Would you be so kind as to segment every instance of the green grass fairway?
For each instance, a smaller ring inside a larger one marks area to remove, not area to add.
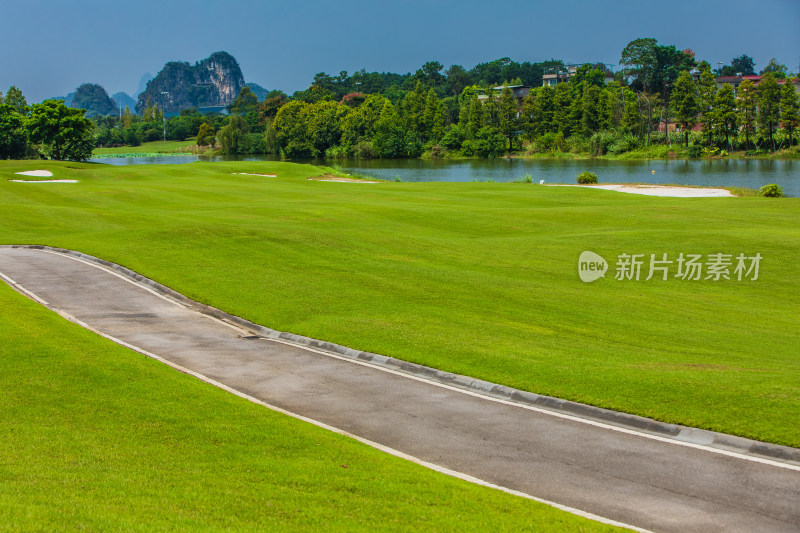
[[[451,478],[383,453],[349,439],[258,406],[117,345],[65,321],[0,283],[0,390],[0,531],[321,531],[610,531],[615,529],[527,500]]]
[[[180,153],[180,149],[196,145],[196,139],[182,141],[155,141],[144,143],[137,147],[128,146],[101,148],[96,148],[93,152],[93,157],[103,157],[128,155],[133,154],[159,154]]]
[[[0,164],[0,242],[45,244],[75,249],[125,265],[198,300],[265,325],[528,390],[655,418],[795,446],[800,445],[800,354],[800,283],[797,272],[800,249],[800,200],[753,198],[673,199],[565,187],[488,183],[397,183],[363,184],[314,182],[304,178],[321,170],[287,163],[255,162],[113,167],[99,165],[41,162],[7,162]],[[675,259],[679,253],[763,255],[758,281],[614,281],[615,258],[621,253],[666,254]],[[578,280],[577,258],[584,249],[595,251],[612,263],[607,278],[588,284]],[[1,181],[16,171],[49,167],[57,178],[78,178],[79,184],[30,185]],[[236,175],[231,172],[278,173],[278,178]]]

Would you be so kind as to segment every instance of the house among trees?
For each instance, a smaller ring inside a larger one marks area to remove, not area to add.
[[[741,83],[746,80],[750,80],[757,89],[763,77],[762,75],[739,75],[738,73],[734,76],[719,76],[716,78],[717,88],[719,89],[726,85],[730,85],[734,90],[734,94],[738,95],[738,89]],[[798,95],[800,96],[800,78],[795,78],[791,79],[778,79],[776,80],[779,85],[783,85],[785,83],[792,83]]]
[[[532,87],[523,85],[504,85],[495,87],[492,90],[494,98],[499,98],[504,89],[510,89],[517,103],[518,108],[522,107],[523,98],[529,97]],[[478,89],[477,94],[478,100],[482,103],[489,98],[485,91]]]
[[[559,83],[565,82],[576,75],[580,67],[584,65],[588,65],[590,69],[597,69],[603,72],[605,76],[604,84],[614,81],[614,74],[607,64],[599,63],[588,63],[586,64],[560,65],[556,66],[546,67],[542,77],[542,86],[549,86],[553,87]]]

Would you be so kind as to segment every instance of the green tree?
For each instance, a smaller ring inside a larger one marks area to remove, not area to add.
[[[386,100],[384,104],[380,117],[375,126],[375,133],[372,140],[373,149],[380,157],[387,158],[396,158],[405,157],[408,155],[406,134],[404,132],[398,115],[390,101]]]
[[[3,103],[12,106],[17,113],[23,116],[28,116],[29,108],[26,100],[20,89],[13,85],[12,85],[6,93]]]
[[[641,90],[660,93],[665,99],[669,97],[670,90],[682,71],[691,69],[695,64],[692,54],[678,49],[672,45],[666,46],[658,45],[656,39],[650,38],[641,38],[630,42],[623,50],[620,62],[624,67],[622,72],[624,76],[633,78],[631,86],[636,90]]]
[[[272,154],[279,153],[280,149],[277,140],[277,135],[275,129],[273,125],[273,119],[267,118],[265,121],[265,127],[264,140],[267,154]]]
[[[769,73],[773,75],[777,79],[786,79],[788,70],[786,66],[782,64],[778,64],[775,58],[771,58],[769,61],[767,66],[762,70],[761,74],[764,75]]]
[[[326,150],[331,147],[337,145],[341,137],[341,132],[340,123],[342,114],[348,112],[349,108],[342,106],[335,102],[329,101],[321,101],[306,107],[303,111],[306,115],[307,131],[311,145],[313,146],[313,157],[324,157]]]
[[[311,158],[314,150],[308,132],[308,114],[306,109],[310,104],[301,101],[293,100],[280,108],[275,117],[273,124],[278,144],[286,157],[293,159]]]
[[[759,126],[766,131],[769,138],[771,149],[775,151],[774,133],[779,124],[780,116],[781,91],[776,79],[770,71],[762,77],[762,80],[757,89],[758,111],[758,118]]]
[[[647,91],[652,91],[654,87],[656,76],[657,63],[656,54],[657,40],[653,38],[639,38],[628,43],[622,52],[619,64],[623,66],[623,74],[628,77],[632,77],[637,82]]]
[[[556,108],[555,89],[550,86],[544,86],[537,90],[533,106],[533,110],[531,120],[533,124],[533,130],[536,135],[541,135],[547,133],[554,133],[558,131],[555,119]]]
[[[569,137],[575,129],[575,125],[573,122],[573,114],[571,113],[573,100],[572,86],[571,82],[567,82],[556,85],[554,97],[554,123],[555,131],[562,133],[565,138]]]
[[[756,117],[757,101],[755,88],[752,80],[746,79],[740,85],[738,90],[737,99],[738,121],[741,126],[742,133],[744,132],[747,146],[750,146],[750,136],[756,132]]]
[[[466,70],[460,65],[456,65],[454,64],[445,72],[447,83],[453,96],[459,96],[465,88],[473,84],[472,78]]]
[[[602,108],[599,104],[601,93],[600,87],[593,85],[589,85],[584,90],[582,101],[581,127],[581,131],[585,136],[589,136],[600,129],[601,121],[602,120],[601,113]]]
[[[750,56],[746,55],[742,55],[732,60],[731,65],[734,73],[741,73],[745,76],[751,75],[755,75],[754,62]]]
[[[122,125],[123,129],[129,129],[132,125],[133,120],[132,115],[130,109],[126,104],[122,117]]]
[[[243,143],[244,138],[248,128],[247,123],[243,117],[239,115],[231,115],[227,125],[220,129],[218,136],[222,154],[234,154],[238,153]]]
[[[200,127],[197,136],[197,140],[196,142],[198,146],[212,146],[215,142],[215,133],[213,127],[208,124],[209,123],[204,122]]]
[[[715,109],[715,102],[717,90],[716,79],[711,70],[710,66],[707,62],[703,62],[700,67],[701,73],[699,84],[697,89],[700,119],[702,126],[702,130],[707,136],[709,147],[712,143],[713,129],[715,121],[714,117]]]
[[[797,94],[792,83],[787,82],[782,85],[781,92],[781,119],[784,131],[789,137],[789,146],[793,146],[793,136],[800,125],[800,105]]]
[[[82,161],[90,159],[94,145],[94,126],[92,122],[84,117],[84,111],[80,109],[73,109],[64,105],[63,101],[57,100],[47,100],[41,103],[31,106],[30,115],[26,122],[26,128],[32,141],[41,144],[44,152],[51,158],[55,160],[63,160]]]
[[[470,100],[469,107],[469,117],[465,134],[466,134],[467,138],[472,138],[486,123],[483,105],[478,98],[476,94],[473,94]]]
[[[249,86],[245,85],[240,90],[239,94],[230,105],[230,111],[234,113],[245,114],[253,110],[258,107],[258,98]]]
[[[27,135],[24,126],[24,119],[16,110],[13,106],[0,103],[0,159],[22,159],[25,155],[27,144]]]
[[[426,99],[425,108],[423,114],[424,133],[420,132],[422,137],[425,141],[438,142],[441,138],[444,132],[445,118],[444,108],[441,101],[437,96],[433,88],[428,91]]]
[[[685,136],[685,145],[688,149],[689,132],[696,123],[696,117],[699,109],[696,86],[691,76],[688,71],[683,71],[678,77],[673,88],[670,101],[674,114],[676,122],[680,124]]]
[[[504,135],[508,142],[508,151],[510,154],[513,150],[513,141],[517,134],[520,128],[520,122],[518,116],[518,111],[516,99],[509,87],[503,87],[498,103],[499,119],[499,131]]]
[[[387,100],[380,95],[374,94],[367,96],[363,103],[356,108],[351,112],[342,117],[340,126],[342,131],[341,142],[344,146],[351,147],[362,141],[370,140],[375,130],[375,125],[381,114],[384,104]]]
[[[726,146],[730,147],[730,143],[729,136],[736,131],[738,124],[738,115],[736,109],[736,104],[733,87],[726,83],[719,90],[716,95],[714,103],[714,111],[713,115],[716,129],[724,133]]]

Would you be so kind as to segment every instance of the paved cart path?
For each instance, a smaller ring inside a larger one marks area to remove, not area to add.
[[[0,248],[0,277],[28,295],[95,330],[273,406],[341,430],[424,461],[516,491],[627,524],[656,531],[800,531],[800,469],[797,465],[753,458],[680,443],[543,412],[283,342],[261,338],[173,301],[123,276],[85,260],[47,250]]]

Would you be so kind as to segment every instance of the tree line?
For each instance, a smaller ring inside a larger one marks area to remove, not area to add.
[[[178,116],[166,118],[157,105],[148,104],[138,116],[127,109],[118,115],[93,117],[93,141],[97,146],[134,145],[161,139],[182,140],[196,136],[198,146],[208,146],[223,154],[274,153],[291,159],[356,157],[361,158],[469,157],[493,157],[520,150],[529,153],[573,152],[594,155],[619,154],[660,144],[672,145],[674,124],[680,126],[682,143],[690,155],[725,150],[773,150],[794,145],[798,120],[797,95],[791,82],[778,83],[789,74],[785,66],[770,61],[758,86],[746,79],[736,90],[727,83],[718,88],[714,69],[706,62],[696,62],[693,52],[647,38],[632,40],[622,51],[619,70],[610,82],[603,64],[586,64],[569,71],[568,80],[542,87],[542,76],[547,72],[567,73],[567,66],[556,60],[539,63],[519,63],[503,58],[466,69],[456,64],[447,69],[434,60],[426,63],[413,74],[341,72],[337,77],[318,72],[309,87],[291,95],[271,90],[262,101],[246,86],[228,107],[229,115],[203,115],[195,109],[183,109]],[[34,106],[28,107],[18,89],[11,87],[0,110],[1,157],[63,155],[63,150],[33,131],[30,122]],[[716,70],[718,75],[732,68],[744,74],[755,71],[753,60],[744,54]],[[512,86],[534,86],[524,99],[514,95]]]

